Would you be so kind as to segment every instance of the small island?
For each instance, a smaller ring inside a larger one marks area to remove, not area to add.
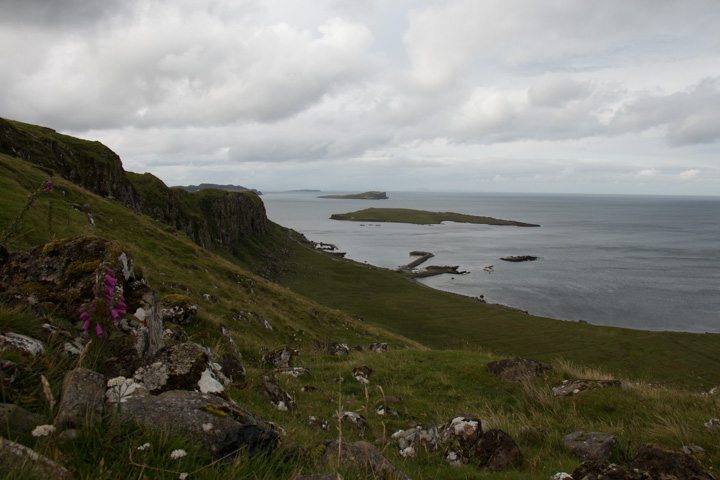
[[[386,192],[378,191],[370,191],[357,194],[335,195],[325,195],[317,198],[338,199],[350,199],[373,200],[379,200],[388,199]]]
[[[539,227],[539,225],[507,220],[498,219],[490,217],[462,214],[450,212],[435,212],[420,210],[392,208],[370,208],[362,210],[341,214],[332,214],[330,219],[352,221],[379,222],[405,223],[420,224],[439,224],[445,221],[450,221],[460,223],[466,223],[508,226]]]

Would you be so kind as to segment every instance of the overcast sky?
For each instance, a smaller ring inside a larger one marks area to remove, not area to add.
[[[102,142],[119,154],[127,171],[153,173],[170,185],[232,183],[263,190],[310,189],[354,191],[375,190],[407,190],[720,195],[720,2],[716,0],[246,0],[0,0],[0,116],[46,126],[68,134]]]

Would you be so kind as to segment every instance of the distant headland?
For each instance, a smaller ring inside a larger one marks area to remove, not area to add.
[[[243,186],[229,185],[221,185],[215,184],[203,183],[199,185],[179,186],[174,187],[179,188],[191,192],[195,192],[206,189],[214,189],[230,191],[250,191],[255,193],[258,195],[263,195],[259,190],[248,188]]]
[[[490,217],[462,214],[450,212],[434,212],[421,210],[392,208],[370,208],[362,210],[341,214],[332,214],[330,219],[352,221],[381,222],[423,224],[439,224],[446,221],[465,223],[510,226],[533,227],[539,227],[540,225],[507,220],[498,219]]]
[[[325,195],[317,198],[342,199],[352,199],[373,200],[377,200],[388,199],[386,192],[378,191],[370,191],[357,194],[335,195]]]

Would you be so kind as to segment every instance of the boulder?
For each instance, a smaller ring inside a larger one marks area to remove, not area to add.
[[[217,362],[220,366],[224,375],[233,383],[239,383],[244,381],[246,377],[246,370],[240,362],[240,359],[235,355],[231,353],[225,353],[219,358]]]
[[[75,478],[72,473],[55,462],[27,447],[9,440],[0,437],[0,472],[15,473],[14,478],[43,479],[71,480]]]
[[[86,422],[91,422],[99,419],[103,413],[106,385],[104,376],[100,374],[85,368],[77,368],[67,372],[64,377],[61,397],[57,419],[57,423],[78,426]]]
[[[572,479],[582,479],[589,475],[592,475],[596,477],[600,475],[609,465],[607,461],[603,459],[604,460],[587,460],[574,469],[571,476]]]
[[[492,429],[484,433],[471,452],[471,461],[481,468],[494,471],[516,466],[522,461],[522,455],[520,449],[513,439],[507,434],[500,430]]]
[[[594,390],[602,388],[615,387],[621,387],[622,385],[621,381],[611,380],[564,380],[561,385],[552,388],[553,396],[570,396],[575,395],[584,391]]]
[[[654,479],[663,479],[670,480],[674,479],[711,480],[718,480],[715,476],[711,474],[695,459],[692,456],[659,444],[645,444],[639,448],[632,463],[632,467],[648,473]]]
[[[534,377],[543,372],[551,369],[549,364],[535,360],[520,358],[511,358],[498,361],[490,362],[487,366],[491,374],[503,381],[510,382],[517,382],[526,381]]]
[[[211,362],[211,353],[207,348],[191,342],[168,346],[158,352],[146,362],[146,365],[137,369],[132,377],[137,381],[143,383],[151,393],[158,393],[171,390],[193,390],[200,387],[199,383],[202,378],[205,384],[210,384],[209,380],[219,381],[213,372],[206,373]]]
[[[616,443],[616,437],[600,432],[591,432],[577,431],[564,436],[564,443],[566,447],[578,456],[586,460],[594,460],[599,461],[604,460],[608,460]]]
[[[308,424],[314,428],[320,430],[329,430],[329,422],[325,419],[321,417],[317,416],[308,416]]]
[[[348,345],[344,343],[331,343],[327,348],[328,353],[332,355],[340,355],[338,356],[348,355],[350,352]]]
[[[44,354],[45,348],[42,341],[24,335],[11,332],[7,332],[0,335],[0,347],[7,347],[25,354],[32,356],[36,356]]]
[[[162,323],[172,323],[180,325],[186,325],[192,323],[196,318],[198,306],[187,296],[175,294],[171,294],[162,298],[158,304],[158,314]]]
[[[278,374],[294,376],[296,378],[300,376],[305,375],[310,373],[309,369],[305,367],[288,367],[284,368],[280,368],[276,370]]]
[[[297,406],[293,398],[284,390],[276,384],[266,382],[261,385],[260,389],[270,400],[270,401],[277,410],[284,411],[297,411]]]
[[[211,454],[218,455],[227,436],[243,425],[255,425],[264,429],[271,429],[268,423],[255,413],[243,407],[213,395],[190,391],[174,390],[155,395],[137,395],[128,397],[126,402],[111,404],[112,409],[120,420],[133,421],[146,427],[193,438],[202,443]]]
[[[720,432],[720,419],[714,418],[713,418],[704,423],[704,427],[710,432]]]
[[[255,425],[242,425],[227,434],[220,446],[218,453],[218,457],[232,457],[236,456],[238,452],[243,451],[249,456],[254,456],[260,453],[269,453],[274,449],[278,435],[277,433],[268,427],[262,427]]]
[[[333,417],[337,422],[345,425],[349,425],[363,430],[368,427],[368,423],[365,417],[361,415],[351,411],[343,411],[335,414]]]
[[[369,443],[361,441],[353,443],[340,439],[327,443],[325,451],[319,462],[321,469],[330,466],[336,466],[362,475],[366,478],[372,478],[400,480],[410,480],[410,478],[391,464],[376,447]],[[341,465],[338,465],[338,458]]]
[[[263,355],[262,360],[264,363],[274,368],[288,368],[293,356],[297,353],[294,349],[288,347],[284,347],[273,350],[273,351]]]
[[[487,423],[480,419],[466,415],[459,414],[438,428],[439,439],[439,443],[444,450],[444,455],[451,465],[456,466],[469,463],[470,457],[476,444],[482,436],[484,431],[488,431],[489,427]]]
[[[389,351],[389,349],[388,344],[384,342],[379,342],[381,343],[371,343],[369,346],[369,351],[376,353],[384,353]]]
[[[0,435],[10,438],[13,438],[31,431],[36,426],[44,423],[44,418],[35,413],[32,413],[17,405],[6,403],[0,403]]]
[[[370,377],[374,371],[371,367],[363,365],[359,365],[361,366],[356,366],[353,370],[352,375],[357,381],[365,385],[370,384]]]
[[[438,428],[435,424],[428,424],[424,425],[418,425],[407,430],[400,430],[394,433],[391,438],[397,442],[401,455],[406,458],[414,458],[419,451],[430,452],[437,451],[440,438]]]

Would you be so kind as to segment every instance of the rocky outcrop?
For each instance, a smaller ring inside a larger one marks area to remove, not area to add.
[[[410,478],[391,464],[376,447],[366,442],[361,442],[350,443],[345,440],[341,439],[324,444],[324,453],[319,462],[321,467],[336,466],[361,474],[365,478],[371,478],[401,480],[410,480]],[[339,459],[340,465],[337,465]]]
[[[69,471],[48,458],[23,445],[14,442],[0,437],[0,472],[10,472],[14,471],[18,478],[71,480],[75,478],[73,474]]]
[[[268,222],[264,205],[256,193],[248,191],[229,191],[213,189],[204,189],[194,193],[178,188],[171,188],[149,173],[139,174],[124,171],[120,157],[114,152],[99,142],[83,140],[60,134],[51,129],[0,118],[0,152],[28,161],[85,189],[102,196],[114,199],[134,210],[149,216],[187,234],[195,243],[210,250],[219,246],[233,251],[244,237],[262,235],[266,232]]]
[[[121,159],[111,150],[99,142],[83,140],[59,134],[54,130],[0,118],[0,152],[14,157],[18,157],[58,174],[69,181],[103,197],[112,197],[131,208],[138,208],[138,194],[123,170]]]
[[[57,417],[58,425],[66,424],[78,426],[85,422],[91,422],[100,418],[103,412],[105,393],[105,380],[102,374],[83,368],[77,368],[66,373],[63,383],[61,400]]]

